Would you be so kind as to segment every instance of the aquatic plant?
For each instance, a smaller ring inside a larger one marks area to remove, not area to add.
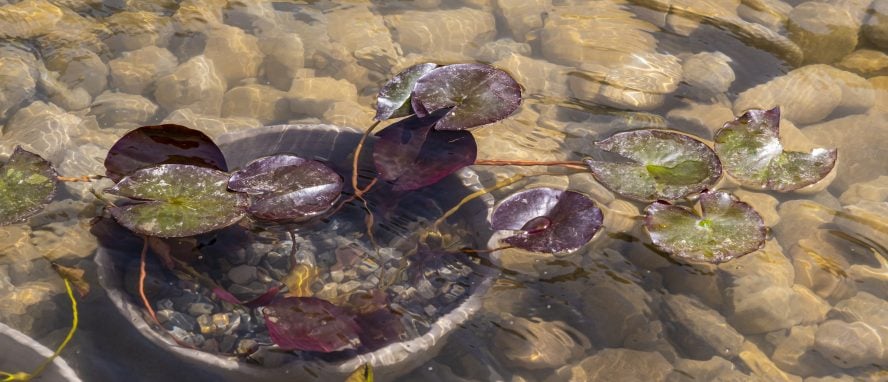
[[[696,137],[673,131],[646,129],[620,132],[598,142],[583,161],[542,162],[499,160],[477,161],[477,146],[469,129],[503,120],[521,106],[521,87],[504,71],[482,64],[441,65],[425,63],[406,68],[381,88],[374,122],[354,149],[350,196],[345,196],[342,177],[326,164],[287,153],[258,158],[230,174],[222,151],[204,133],[179,125],[144,126],[127,133],[114,144],[105,160],[106,176],[116,183],[104,192],[117,198],[107,204],[107,211],[119,224],[144,237],[140,284],[145,280],[145,256],[151,243],[161,247],[157,238],[182,238],[213,231],[246,221],[257,227],[282,227],[289,232],[323,220],[354,200],[362,203],[367,213],[367,235],[373,243],[373,212],[364,197],[380,179],[391,184],[393,202],[407,193],[433,184],[469,165],[561,166],[589,172],[605,187],[626,198],[646,202],[644,226],[653,245],[681,261],[724,262],[759,249],[765,241],[765,224],[752,207],[725,191],[713,190],[725,170],[745,185],[788,192],[823,179],[835,164],[836,150],[817,149],[809,154],[783,151],[778,135],[779,109],[749,111],[724,126],[715,136],[715,149]],[[377,348],[405,334],[384,295],[371,293],[345,307],[310,295],[280,296],[277,287],[246,303],[205,277],[198,275],[221,301],[262,309],[270,336],[281,349],[323,352]],[[550,253],[573,252],[590,242],[606,222],[595,200],[580,190],[535,188],[515,193],[498,203],[490,218],[491,228],[504,232],[503,247]],[[18,147],[0,173],[0,224],[16,223],[38,212],[52,199],[58,181],[89,181],[99,176],[59,177],[47,161]],[[419,234],[405,275],[417,283],[438,283],[440,268],[473,267],[470,258],[485,250],[451,250],[436,227],[471,199],[517,182],[524,176],[516,176],[473,194],[442,215],[428,230]],[[368,185],[359,187],[358,166],[364,143],[381,121],[403,117],[377,133],[372,155],[375,173]],[[186,260],[171,258],[169,251],[156,251],[166,265],[194,275]],[[153,317],[153,311],[140,285],[140,296]],[[700,203],[699,212],[681,203]]]

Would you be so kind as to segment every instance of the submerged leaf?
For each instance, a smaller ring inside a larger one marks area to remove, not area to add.
[[[287,297],[267,306],[262,310],[269,333],[274,343],[284,350],[298,350],[322,352],[331,352],[349,349],[355,349],[360,343],[358,336],[358,327],[353,317],[344,310],[327,301],[312,297]]]
[[[182,237],[196,235],[225,227],[235,223],[244,216],[247,205],[247,199],[244,194],[227,191],[229,174],[217,170],[189,165],[166,164],[136,171],[124,178],[106,192],[133,199],[136,203],[110,208],[112,216],[122,225],[137,233],[149,236],[166,237]]]
[[[713,151],[705,143],[686,135],[673,132],[653,130],[639,130],[614,134],[610,138],[594,143],[599,148],[617,159],[587,159],[586,162],[596,179],[609,189],[623,196],[642,201],[667,200],[675,200],[706,189],[714,184],[720,177],[722,172],[719,160]]]
[[[68,267],[54,262],[50,264],[54,270],[64,279],[68,280],[75,288],[78,292],[81,298],[86,297],[90,290],[90,284],[85,279],[85,272],[83,269],[75,267]]]
[[[350,374],[344,382],[373,382],[373,369],[370,363],[366,363]]]
[[[456,64],[438,68],[421,77],[414,86],[411,102],[415,113],[422,117],[441,109],[453,108],[434,128],[438,130],[460,130],[491,123],[504,119],[513,113],[521,105],[521,87],[508,73],[490,66],[481,64]]]
[[[779,138],[779,128],[780,112],[779,107],[769,110],[752,109],[727,124],[715,134],[715,150],[723,161],[726,171],[744,185],[783,192],[795,190],[817,182],[825,177],[834,167],[837,157],[837,151],[817,147],[809,153],[784,151]]]
[[[700,197],[702,216],[687,207],[671,205],[659,202],[649,205],[645,210],[645,227],[655,245],[679,258],[716,263],[727,261],[759,249],[765,244],[765,227],[761,216],[749,205],[740,201],[734,196],[725,191],[703,192]]]
[[[248,308],[253,309],[259,307],[265,306],[270,304],[278,294],[281,288],[274,286],[261,295],[249,301],[243,302],[235,296],[226,290],[220,287],[213,288],[212,292],[221,300],[237,305],[242,305]]]
[[[109,151],[104,163],[107,176],[116,182],[132,172],[140,169],[162,164],[185,164],[225,171],[228,171],[225,159],[221,151],[212,140],[202,132],[179,125],[171,124],[166,124],[155,126],[144,126],[128,132],[115,143]]]
[[[253,199],[249,210],[250,214],[260,219],[279,221],[303,221],[327,211],[339,197],[342,189],[342,178],[334,171],[320,162],[286,154],[280,154],[256,159],[232,175],[228,183],[228,188],[234,191],[249,193]]]
[[[432,127],[448,112],[445,108],[425,117],[413,116],[392,124],[377,134],[380,139],[375,143],[373,157],[375,165],[380,177],[384,180],[394,182],[394,191],[405,191],[418,189],[435,183],[462,168],[474,163],[477,153],[477,146],[472,135],[466,131],[436,131]]]
[[[438,64],[430,63],[422,63],[410,67],[399,73],[385,84],[380,90],[377,97],[376,114],[375,119],[380,121],[392,118],[407,116],[414,113],[409,100],[415,84],[421,77],[435,69]]]
[[[55,196],[58,182],[58,175],[50,163],[38,155],[27,151],[17,146],[7,162],[0,169],[0,226],[20,222],[41,211]]]
[[[491,217],[492,228],[496,230],[516,230],[521,232],[502,240],[512,246],[536,252],[553,253],[571,252],[578,249],[590,241],[602,225],[603,215],[601,211],[589,197],[580,193],[543,187],[522,191],[508,197],[497,205]]]

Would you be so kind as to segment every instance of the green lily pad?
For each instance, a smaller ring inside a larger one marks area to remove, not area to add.
[[[57,188],[58,180],[56,172],[50,163],[38,155],[27,151],[17,146],[5,165],[0,168],[0,226],[20,222],[41,211],[53,198]]]
[[[809,153],[784,151],[779,136],[780,108],[776,107],[770,110],[752,109],[727,124],[715,134],[715,150],[723,162],[726,172],[744,185],[758,188],[783,192],[792,191],[817,182],[826,177],[833,168],[837,158],[837,151],[820,148],[815,148]]]
[[[248,203],[248,199],[245,194],[228,191],[229,174],[217,170],[191,165],[165,164],[136,171],[127,176],[105,192],[133,199],[134,203],[110,208],[111,214],[122,225],[139,234],[160,237],[183,237],[195,235],[226,227],[235,223],[244,217]]]
[[[392,118],[403,117],[413,114],[413,110],[410,102],[410,97],[415,84],[421,77],[438,67],[436,63],[422,63],[410,67],[397,74],[382,87],[377,95],[376,115],[374,119],[380,121]]]
[[[765,241],[765,225],[760,215],[749,205],[740,201],[730,193],[720,191],[702,192],[700,197],[701,215],[687,207],[671,205],[663,202],[654,203],[645,208],[645,228],[656,246],[678,258],[713,263],[721,263],[754,251],[762,247]]]
[[[623,196],[641,201],[674,200],[702,191],[712,186],[720,177],[722,172],[720,162],[715,153],[705,143],[686,135],[673,132],[653,130],[638,130],[615,134],[607,139],[594,143],[606,155],[602,158],[585,160],[596,179],[609,189]]]

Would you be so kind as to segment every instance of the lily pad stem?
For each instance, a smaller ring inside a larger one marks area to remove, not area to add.
[[[147,297],[144,292],[144,285],[147,274],[146,271],[146,257],[149,246],[148,239],[147,237],[143,237],[144,242],[140,257],[140,268],[138,288],[139,294],[141,298],[143,303],[152,319],[159,325],[161,325]]]

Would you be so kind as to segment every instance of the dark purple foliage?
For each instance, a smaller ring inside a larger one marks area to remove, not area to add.
[[[574,251],[587,243],[602,226],[603,216],[601,211],[589,197],[580,193],[549,188],[535,188],[514,194],[501,202],[495,209],[491,218],[492,227],[496,230],[516,230],[521,232],[502,240],[515,247],[536,252],[557,253]]]
[[[456,64],[435,69],[421,77],[414,86],[411,101],[415,113],[422,117],[441,109],[453,109],[436,124],[435,130],[461,130],[495,122],[508,117],[521,105],[521,87],[508,73],[490,66],[481,64]]]
[[[221,151],[209,137],[202,132],[178,125],[172,124],[141,127],[127,133],[116,142],[109,151],[104,163],[107,176],[116,182],[128,174],[137,170],[161,164],[185,164],[227,171],[227,164]]]
[[[318,215],[328,210],[339,197],[342,189],[342,178],[334,171],[320,162],[291,155],[282,154],[260,158],[249,163],[242,169],[235,172],[231,177],[228,184],[230,190],[251,194],[253,199],[248,212],[257,218],[278,221],[302,221]]]
[[[392,343],[401,341],[408,336],[405,326],[401,320],[401,316],[387,307],[386,307],[367,313],[356,315],[356,322],[360,328],[359,336],[363,347],[370,351],[375,350]]]
[[[277,296],[280,290],[281,289],[276,286],[271,288],[261,295],[247,302],[243,302],[226,290],[220,287],[213,288],[213,293],[221,300],[237,305],[242,305],[251,309],[263,306],[269,305]]]
[[[267,327],[272,340],[284,350],[297,350],[323,352],[331,352],[350,349],[354,349],[360,345],[358,334],[359,328],[353,317],[343,309],[325,300],[312,297],[289,297],[278,300],[262,309]]]
[[[413,110],[409,101],[412,91],[417,80],[437,67],[437,64],[431,63],[422,63],[410,67],[399,73],[386,83],[380,90],[377,97],[376,114],[375,119],[380,121],[392,118],[403,117],[413,114]]]
[[[448,111],[441,110],[424,117],[412,116],[389,126],[377,134],[380,139],[375,143],[373,155],[374,162],[380,177],[384,180],[393,182],[395,191],[409,191],[433,184],[462,168],[474,163],[477,153],[477,146],[471,134],[466,131],[437,131],[432,128]]]

